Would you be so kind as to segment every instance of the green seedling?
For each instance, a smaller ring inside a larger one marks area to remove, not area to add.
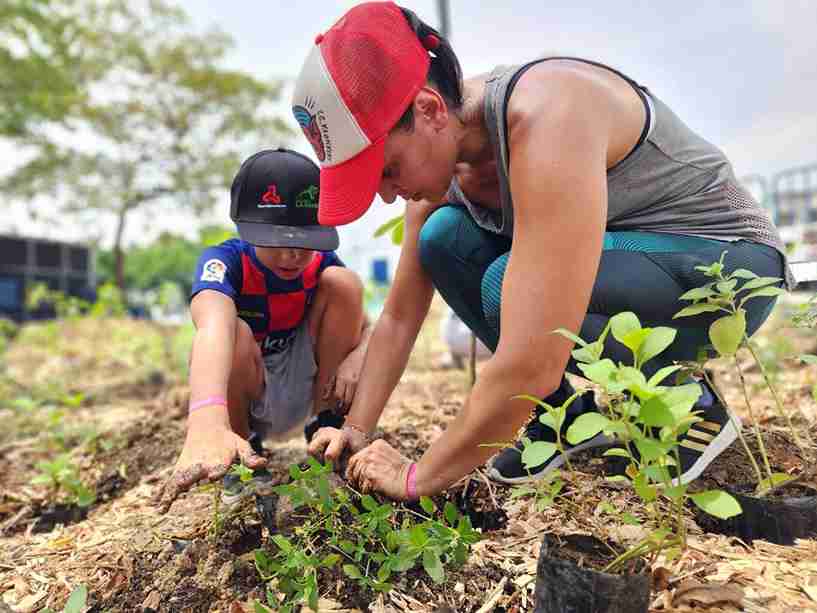
[[[52,461],[40,461],[36,465],[40,472],[30,482],[34,485],[45,485],[51,488],[55,499],[59,498],[61,494],[67,501],[81,507],[87,507],[94,503],[96,499],[95,494],[80,482],[77,467],[71,462],[68,454],[61,454]]]
[[[242,483],[247,483],[251,481],[253,477],[253,470],[247,467],[242,464],[237,464],[231,466],[230,474],[236,475]]]
[[[329,477],[333,467],[310,459],[305,471],[295,465],[290,467],[291,483],[274,487],[275,492],[289,499],[298,524],[291,535],[278,534],[272,537],[276,552],[255,551],[256,567],[263,580],[267,581],[267,604],[257,603],[256,611],[294,611],[301,603],[317,609],[321,572],[339,565],[344,575],[364,589],[375,592],[387,592],[392,588],[391,577],[420,565],[436,584],[444,581],[446,566],[464,564],[472,544],[479,540],[481,534],[473,529],[467,516],[462,516],[453,504],[447,502],[440,518],[436,518],[437,510],[432,500],[423,497],[419,503],[425,515],[402,506],[377,502],[371,495],[363,495],[347,487],[330,488]]]
[[[646,363],[666,350],[675,340],[676,330],[666,327],[642,327],[636,315],[629,311],[612,317],[601,338],[591,344],[566,330],[555,330],[578,345],[572,353],[585,377],[602,388],[608,401],[606,414],[590,413],[578,417],[564,435],[570,444],[578,444],[601,433],[617,437],[624,447],[609,449],[604,455],[622,457],[627,463],[625,474],[615,478],[630,483],[644,504],[649,517],[650,531],[645,538],[608,565],[606,571],[618,570],[631,559],[650,554],[655,558],[661,551],[670,556],[675,555],[687,545],[683,512],[685,501],[690,500],[705,512],[720,518],[728,518],[740,513],[740,506],[732,496],[719,490],[688,494],[688,484],[681,485],[673,476],[674,467],[679,466],[678,445],[685,432],[700,419],[693,410],[702,390],[697,383],[672,386],[662,385],[665,380],[682,369],[681,364],[664,367],[648,378],[642,371]],[[602,356],[604,340],[609,333],[632,353],[632,364],[616,363]],[[561,411],[548,409],[546,425],[556,426]],[[666,511],[662,500],[669,500],[672,511]]]
[[[771,375],[755,344],[748,338],[745,303],[755,297],[778,297],[786,292],[778,286],[783,281],[777,277],[760,277],[747,269],[738,269],[726,275],[724,261],[727,252],[725,250],[718,261],[706,266],[696,266],[697,270],[713,280],[682,295],[679,299],[693,302],[673,316],[678,318],[698,315],[704,313],[723,313],[709,326],[709,336],[712,346],[719,357],[730,359],[738,375],[745,403],[754,431],[765,474],[751,452],[739,428],[736,428],[745,451],[750,459],[758,480],[757,493],[761,495],[790,478],[787,474],[773,472],[750,398],[743,370],[738,359],[738,353],[742,348],[748,351],[757,365],[772,396],[779,415],[787,424],[793,440],[802,450],[803,445],[793,424],[789,413],[785,410]],[[711,385],[725,407],[723,396],[709,379]]]

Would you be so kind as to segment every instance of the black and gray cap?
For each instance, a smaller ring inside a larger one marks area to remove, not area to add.
[[[318,166],[307,157],[295,151],[280,148],[275,150],[263,150],[253,155],[243,162],[232,183],[230,217],[236,224],[240,238],[251,244],[266,247],[286,247],[329,251],[337,249],[339,240],[335,227],[318,225],[318,212],[320,173]]]

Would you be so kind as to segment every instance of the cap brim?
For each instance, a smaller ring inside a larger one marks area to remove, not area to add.
[[[338,234],[336,228],[317,225],[307,226],[287,226],[248,222],[238,222],[236,225],[241,239],[255,246],[268,247],[282,247],[329,251],[337,250],[339,243]]]
[[[371,205],[379,187],[383,170],[385,137],[369,146],[353,158],[339,165],[321,169],[318,220],[322,225],[335,226],[351,223],[362,216]]]

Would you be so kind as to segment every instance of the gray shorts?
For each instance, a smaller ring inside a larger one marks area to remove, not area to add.
[[[296,330],[294,338],[288,348],[278,353],[272,353],[263,357],[264,366],[264,389],[261,397],[250,406],[250,427],[263,439],[270,437],[279,437],[299,426],[310,416],[313,404],[313,387],[318,368],[315,360],[313,344],[308,328],[308,323],[306,317]]]

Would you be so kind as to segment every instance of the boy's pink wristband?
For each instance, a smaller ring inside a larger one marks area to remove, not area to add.
[[[189,413],[206,406],[227,406],[227,400],[222,396],[212,396],[197,401],[195,402],[191,402],[189,406]]]
[[[414,500],[418,498],[417,494],[416,485],[416,473],[417,467],[416,463],[412,463],[409,468],[406,479],[406,488],[407,496],[409,500]]]

